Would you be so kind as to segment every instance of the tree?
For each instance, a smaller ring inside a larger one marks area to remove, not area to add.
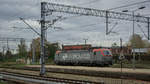
[[[6,56],[5,54],[6,58],[10,58],[12,55],[11,51],[9,50],[6,51]]]
[[[143,41],[141,36],[137,34],[135,34],[130,37],[130,41],[129,41],[131,45],[131,47],[136,48],[140,48],[138,49],[143,48],[145,47],[145,43],[147,43]],[[139,58],[139,62],[141,60],[141,56],[139,54],[138,60]]]
[[[48,43],[46,44],[46,48],[47,54],[49,59],[54,59],[54,58],[56,51],[60,49],[59,44],[57,43]]]
[[[21,39],[20,44],[18,46],[18,54],[20,58],[28,56],[27,55],[27,47],[25,43],[25,40]]]
[[[30,56],[31,55],[30,59],[31,57],[32,59],[33,49],[33,45],[34,44],[35,53],[35,57],[36,59],[40,59],[40,38],[39,37],[32,40],[32,41],[33,44],[32,44],[31,44],[30,48],[31,46],[30,50],[31,49],[30,53],[31,52]]]
[[[51,43],[47,41],[45,41],[45,57],[50,58],[48,59],[53,59],[55,54],[56,50],[60,49],[58,45],[58,43]],[[35,52],[35,57],[36,59],[40,59],[40,38],[35,38],[37,39],[33,39],[32,42],[33,44],[34,42]],[[31,51],[32,53],[32,46],[33,46],[31,43]],[[32,55],[33,54],[31,54],[31,55]]]
[[[144,41],[143,41],[141,36],[137,34],[135,34],[131,36],[129,41],[131,46],[135,48],[143,48],[145,46]]]
[[[0,53],[0,61],[2,61],[3,57],[3,53],[1,51]]]
[[[147,53],[150,54],[150,50],[149,47],[150,49],[150,44],[148,40],[143,40],[145,45],[145,48],[149,48],[148,49]]]
[[[144,44],[145,49],[146,48],[149,48],[150,46],[150,44],[148,40],[143,40]]]

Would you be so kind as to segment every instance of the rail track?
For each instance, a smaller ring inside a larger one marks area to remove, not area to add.
[[[54,73],[58,73],[69,74],[82,75],[88,76],[101,77],[115,78],[122,79],[132,80],[145,81],[150,82],[149,76],[150,76],[149,74],[135,74],[127,73],[123,73],[117,72],[119,73],[107,72],[103,71],[105,72],[98,72],[100,71],[95,72],[89,71],[80,70],[76,71],[77,70],[72,70],[64,69],[60,70],[53,68],[55,69],[48,69],[45,71],[49,72]],[[10,67],[12,68],[8,67],[0,67],[1,68],[6,68],[11,69],[22,70],[35,71],[39,71],[40,69],[39,68],[27,67],[22,68]]]
[[[93,82],[89,81],[77,80],[68,79],[60,78],[49,77],[43,76],[43,77],[35,75],[23,74],[15,72],[1,71],[0,74],[0,79],[8,79],[6,80],[10,79],[15,80],[19,80],[26,81],[31,83],[32,81],[32,83],[43,84],[55,84],[53,83],[58,84],[56,83],[63,84],[105,84],[102,82]]]

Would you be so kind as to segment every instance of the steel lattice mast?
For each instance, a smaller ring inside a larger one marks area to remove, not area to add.
[[[61,4],[51,3],[45,3],[46,7],[47,8],[43,11],[47,14],[45,15],[49,15],[49,13],[54,12],[62,12],[72,14],[77,14],[81,15],[90,16],[102,17],[106,18],[106,35],[108,32],[108,20],[109,18],[114,19],[124,20],[129,21],[133,21],[133,16],[132,14],[128,14],[120,12],[109,11],[105,10],[101,10],[90,8],[86,8],[74,6]],[[148,25],[148,40],[149,38],[149,23],[150,23],[149,21],[150,17],[147,17],[139,15],[134,15],[134,21],[142,23],[147,23]]]
[[[46,27],[45,22],[46,12],[45,14],[46,6],[46,2],[41,2],[41,45],[40,43],[41,47],[40,54],[41,55],[40,59],[41,63],[40,74],[41,76],[45,75],[45,44],[44,46],[45,40],[45,35]]]
[[[77,14],[89,16],[104,17],[106,17],[114,19],[118,19],[122,20],[133,21],[133,16],[132,14],[128,14],[120,12],[109,11],[105,10],[101,10],[90,8],[86,8],[73,6],[60,4],[50,3],[46,3],[46,8],[45,13],[48,13],[52,11],[53,12],[61,12],[73,14]],[[143,23],[147,23],[148,22],[148,18],[150,17],[139,16],[141,15],[136,15],[134,16],[135,20],[135,21]]]
[[[53,3],[41,2],[41,68],[40,75],[44,75],[45,74],[44,59],[45,52],[44,51],[44,44],[45,32],[46,28],[45,30],[46,26],[45,28],[46,24],[44,23],[46,23],[45,18],[46,16],[51,15],[52,12],[62,12],[64,13],[75,14],[89,16],[103,17],[106,18],[106,35],[108,31],[108,20],[109,18],[114,19],[124,20],[129,21],[133,21],[133,16],[132,14],[128,14],[120,12],[117,12],[105,10],[101,10],[90,8],[86,8],[74,6],[69,5],[59,4]],[[134,15],[134,21],[142,23],[147,23],[148,25],[148,40],[149,38],[149,22],[150,24],[149,19],[150,17],[146,17],[138,15]]]

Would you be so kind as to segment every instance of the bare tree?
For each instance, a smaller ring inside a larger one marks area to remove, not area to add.
[[[141,36],[137,34],[135,34],[131,36],[129,42],[130,42],[130,46],[134,47],[135,48],[141,48],[145,47],[145,45],[144,41],[143,41]]]

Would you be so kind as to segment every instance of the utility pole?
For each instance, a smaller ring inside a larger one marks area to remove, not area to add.
[[[35,44],[33,43],[35,43],[33,38],[32,45],[32,64],[36,63],[35,62]]]
[[[45,75],[45,44],[44,46],[45,40],[45,33],[46,27],[45,26],[45,22],[46,12],[45,14],[46,6],[46,2],[41,2],[41,49],[40,53],[41,57],[40,56],[41,62],[40,75],[43,76]]]
[[[3,61],[5,58],[5,46],[3,46]]]
[[[132,12],[133,18],[133,47],[132,45],[133,49],[133,69],[135,69],[135,48],[134,50],[135,46],[135,41],[134,30],[135,26],[134,28],[135,24],[134,17],[134,11]]]
[[[121,60],[120,58],[121,62],[121,74],[122,72],[122,65],[123,55],[123,51],[122,42],[122,38],[120,38],[120,56]]]
[[[150,18],[148,16],[147,20],[148,18],[148,40],[150,40],[150,34],[149,31],[150,33],[149,24],[150,24],[149,20]]]
[[[122,38],[120,38],[120,56],[121,60],[120,58],[121,62],[121,74],[122,74],[122,68],[123,62],[122,64],[123,56],[123,51],[122,42]],[[122,77],[123,79],[122,75],[121,76],[121,84],[123,84]]]
[[[9,47],[8,40],[7,38],[7,51],[9,51]]]
[[[108,35],[108,29],[109,25],[108,22],[109,24],[108,19],[108,11],[106,11],[106,35]]]

